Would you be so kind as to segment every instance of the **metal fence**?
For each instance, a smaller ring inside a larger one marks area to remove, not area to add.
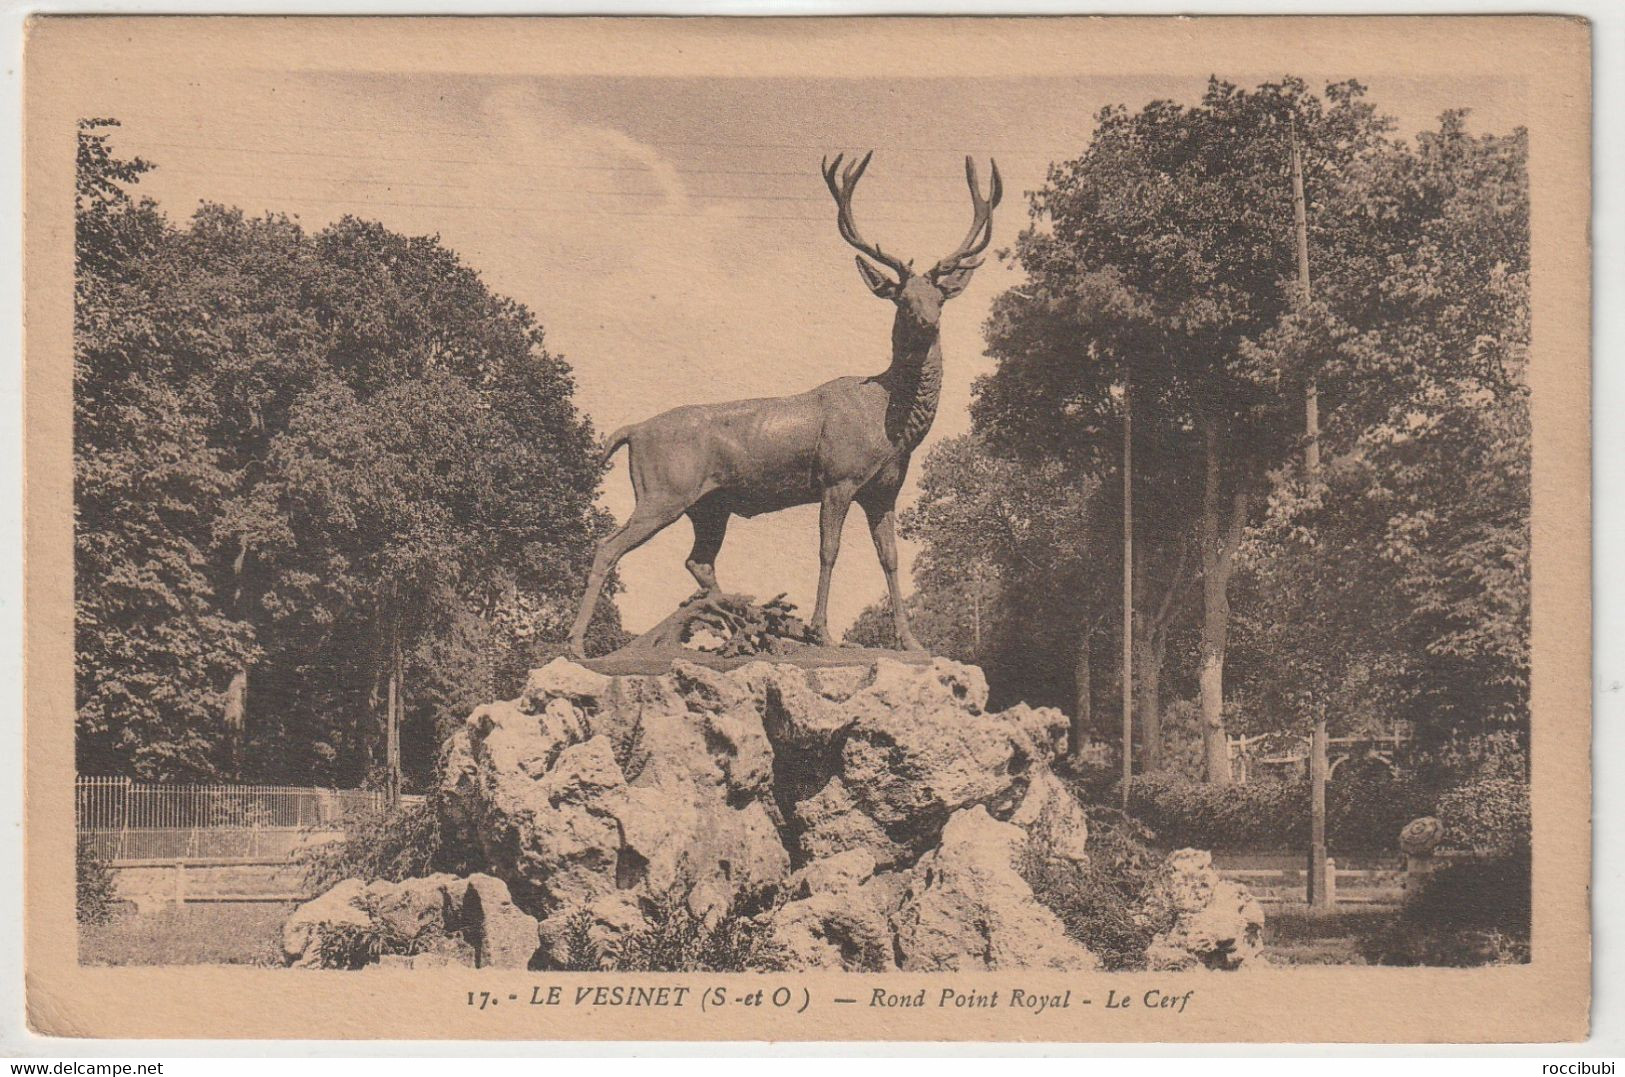
[[[116,861],[184,858],[289,856],[310,831],[339,830],[347,816],[384,807],[389,800],[383,791],[252,785],[163,785],[139,783],[123,778],[81,778],[76,781],[75,812],[76,832],[102,856]],[[408,803],[422,798],[402,797]]]

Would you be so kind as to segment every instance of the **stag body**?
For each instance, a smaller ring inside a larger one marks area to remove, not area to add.
[[[854,501],[864,510],[887,583],[896,632],[902,647],[921,649],[908,624],[897,574],[894,507],[912,455],[934,420],[942,372],[939,325],[942,302],[961,293],[991,237],[991,211],[1003,193],[995,164],[989,199],[982,199],[971,159],[965,160],[974,211],[973,226],[961,246],[926,274],[917,275],[903,262],[862,241],[852,220],[850,197],[872,154],[835,179],[841,158],[823,169],[838,209],[837,224],[847,242],[897,275],[895,281],[858,256],[857,265],[872,293],[895,302],[891,365],[873,377],[841,377],[798,395],[679,407],[613,433],[605,457],[626,444],[636,505],[626,524],[605,538],[598,548],[571,637],[572,653],[582,655],[585,632],[604,580],[619,559],[685,514],[691,519],[695,541],[686,565],[704,592],[718,592],[715,564],[731,515],[752,516],[802,504],[820,504],[820,577],[811,627],[820,640],[827,638],[828,591],[847,513]]]

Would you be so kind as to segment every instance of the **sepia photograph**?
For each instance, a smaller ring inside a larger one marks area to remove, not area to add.
[[[1360,986],[1338,1032],[1339,978],[1384,974],[1398,993],[1555,987],[1526,1020],[1557,1038],[1585,1035],[1589,943],[1589,549],[1551,510],[1587,502],[1587,268],[1539,246],[1586,230],[1586,24],[1557,18],[1204,20],[1194,37],[1154,20],[301,20],[42,17],[29,25],[30,253],[30,373],[31,631],[29,773],[30,883],[32,953],[88,986],[113,969],[233,992],[416,992],[479,1036],[725,1038],[750,1005],[809,1022],[762,1038],[1186,1039],[1378,1038],[1426,1031]],[[277,1016],[112,1013],[87,986],[81,1034],[288,1035]],[[1233,991],[1303,999],[1315,1020],[1246,1032],[1220,999]],[[309,1017],[311,1034],[453,1035],[405,1008],[358,1034]],[[1499,1019],[1479,1011],[1439,1034],[1497,1040]]]

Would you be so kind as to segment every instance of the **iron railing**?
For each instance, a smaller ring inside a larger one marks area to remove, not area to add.
[[[99,855],[115,860],[179,858],[288,856],[300,843],[300,835],[312,831],[339,831],[348,816],[385,807],[389,799],[384,791],[256,785],[166,785],[141,783],[122,778],[82,777],[75,781],[75,819],[77,835],[89,842]],[[409,804],[422,798],[402,797]]]

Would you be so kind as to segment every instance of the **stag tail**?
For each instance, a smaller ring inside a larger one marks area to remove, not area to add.
[[[600,467],[607,465],[618,450],[629,441],[634,426],[630,425],[615,430],[610,436],[600,457]]]

